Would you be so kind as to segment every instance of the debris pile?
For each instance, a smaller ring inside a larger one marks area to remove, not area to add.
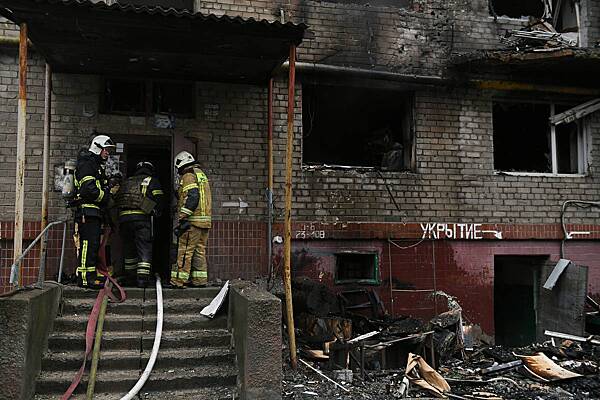
[[[500,39],[501,43],[514,50],[550,51],[562,48],[578,47],[578,32],[557,32],[551,23],[540,20],[533,20],[528,26],[520,30],[510,30]]]
[[[595,336],[581,337],[558,332],[546,331],[547,342],[520,348],[510,348],[485,344],[486,339],[477,326],[464,322],[461,308],[456,299],[441,292],[433,294],[446,297],[449,309],[426,323],[412,318],[388,318],[376,298],[360,304],[347,303],[347,296],[336,296],[318,283],[305,281],[295,284],[295,298],[299,302],[297,336],[300,357],[298,369],[290,369],[285,350],[283,399],[377,399],[382,400],[407,398],[496,399],[579,399],[600,398],[600,338]],[[334,298],[345,304],[336,306]],[[322,307],[315,306],[321,301]]]

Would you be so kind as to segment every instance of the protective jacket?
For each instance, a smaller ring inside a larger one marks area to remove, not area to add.
[[[104,208],[107,206],[110,198],[110,193],[108,189],[108,182],[99,156],[87,150],[82,150],[78,156],[75,174],[76,202],[77,207],[76,216],[83,216],[100,217]]]
[[[149,219],[150,215],[158,215],[162,211],[164,194],[159,181],[156,177],[151,176],[151,172],[147,168],[143,168],[135,172],[135,175],[127,179],[120,188],[115,197],[116,204],[119,209],[119,221],[122,222]]]
[[[181,179],[178,191],[178,204],[177,208],[180,221],[186,219],[194,226],[200,228],[211,228],[211,192],[209,182],[203,171],[197,165],[193,165],[184,169]]]

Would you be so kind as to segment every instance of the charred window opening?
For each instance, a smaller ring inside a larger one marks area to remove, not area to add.
[[[106,113],[119,113],[137,115],[145,113],[145,101],[146,93],[144,81],[139,81],[116,79],[110,79],[105,81],[103,103],[103,111]]]
[[[166,113],[181,117],[194,118],[194,84],[189,82],[171,82],[161,81],[108,78],[103,81],[104,89],[100,109],[102,113],[108,114],[131,115],[148,115],[152,113]]]
[[[179,83],[155,82],[153,86],[153,112],[158,113],[167,113],[185,116],[193,116],[194,105],[193,86],[188,83]]]
[[[549,117],[568,109],[569,107],[560,105],[532,103],[515,103],[495,102],[493,106],[493,125],[494,169],[502,171],[525,172],[531,173],[580,174],[585,173],[585,145],[583,127],[577,122],[566,123],[555,126],[549,123]]]
[[[373,167],[391,171],[408,170],[411,166],[413,134],[412,123],[412,94],[398,91],[310,84],[303,86],[303,163],[309,165],[318,165],[322,164],[361,167]]]
[[[520,18],[523,16],[533,16],[541,18],[543,16],[545,8],[544,3],[540,0],[490,0],[496,15],[501,16],[505,16],[513,18]]]
[[[377,253],[353,253],[341,253],[335,254],[336,260],[336,266],[335,279],[336,283],[352,283],[356,282],[368,284],[375,284],[379,283],[378,259]]]

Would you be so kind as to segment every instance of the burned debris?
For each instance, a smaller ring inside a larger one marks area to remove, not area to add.
[[[304,278],[295,278],[294,291],[299,310],[296,327],[301,365],[297,370],[288,369],[284,362],[283,397],[289,399],[304,399],[318,397],[325,399],[355,398],[360,399],[437,398],[466,399],[580,399],[597,398],[600,393],[600,336],[581,336],[545,329],[541,340],[535,340],[535,331],[530,338],[533,344],[515,347],[494,345],[475,325],[469,323],[457,299],[443,292],[432,294],[447,303],[447,309],[427,322],[408,317],[391,318],[381,303],[364,302],[365,298],[355,298],[355,304],[363,307],[348,307],[349,301],[347,294],[331,292],[326,286]],[[543,283],[550,279],[560,286],[542,290],[550,292],[564,290],[566,278],[561,276],[550,278],[555,266],[548,263]],[[587,300],[592,313],[597,313],[599,309]],[[545,263],[540,258],[530,262]],[[578,272],[575,266],[569,273]]]

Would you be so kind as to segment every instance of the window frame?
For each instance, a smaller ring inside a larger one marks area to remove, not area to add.
[[[378,251],[366,251],[339,251],[334,253],[335,262],[334,281],[336,285],[352,284],[369,285],[381,285],[381,280],[379,264],[380,257]],[[344,255],[368,255],[373,257],[372,274],[373,278],[361,279],[340,279],[338,274],[339,268],[339,261],[338,256],[342,256]]]
[[[110,115],[140,117],[144,117],[149,118],[155,115],[164,115],[165,112],[154,113],[154,108],[157,101],[155,88],[159,84],[174,84],[189,85],[191,88],[191,113],[180,113],[178,112],[172,113],[173,116],[184,119],[195,119],[197,112],[196,108],[197,102],[196,81],[180,81],[165,79],[157,79],[135,78],[116,76],[102,76],[100,80],[99,101],[99,114]],[[109,81],[137,82],[142,84],[143,96],[143,104],[144,110],[138,112],[118,111],[108,110],[105,92],[106,86]]]
[[[590,141],[589,136],[590,132],[589,125],[589,119],[585,117],[576,120],[578,141],[577,142],[577,155],[578,173],[558,173],[558,156],[556,134],[556,125],[552,124],[548,121],[550,138],[549,142],[552,172],[507,171],[494,168],[495,160],[492,153],[494,171],[494,175],[524,176],[539,177],[584,177],[588,175],[589,171],[589,145]],[[556,105],[567,104],[563,102],[557,101],[535,101],[520,99],[514,99],[496,98],[491,100],[492,112],[492,120],[493,122],[493,107],[495,103],[532,104],[545,104],[550,106],[550,117],[556,114],[555,109]],[[493,138],[494,127],[492,122],[492,145],[495,146]]]
[[[409,115],[403,116],[402,124],[407,130],[403,134],[403,140],[408,139],[409,145],[405,149],[403,153],[404,159],[404,164],[402,168],[398,170],[385,170],[378,166],[356,165],[340,164],[329,162],[313,163],[305,161],[305,153],[304,124],[302,124],[302,130],[300,144],[300,154],[301,170],[306,171],[335,170],[344,171],[379,171],[383,174],[404,174],[417,172],[416,149],[417,130],[416,123],[417,119],[416,98],[416,92],[414,88],[398,85],[394,82],[385,81],[385,84],[368,80],[353,80],[349,82],[345,80],[337,80],[329,78],[309,77],[304,77],[301,82],[302,88],[302,120],[304,117],[304,99],[305,93],[304,86],[321,87],[331,87],[354,88],[358,90],[372,90],[393,91],[404,97],[405,109]]]

